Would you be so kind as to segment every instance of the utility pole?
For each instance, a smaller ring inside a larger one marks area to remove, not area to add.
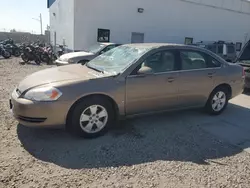
[[[43,35],[43,29],[42,18],[42,14],[40,12],[40,23],[41,31],[41,35]]]
[[[42,14],[40,13],[39,19],[35,18],[32,18],[32,19],[40,22],[41,35],[43,35],[43,29],[42,18]]]

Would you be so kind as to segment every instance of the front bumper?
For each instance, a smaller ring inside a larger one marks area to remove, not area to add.
[[[62,61],[60,60],[56,60],[55,62],[57,66],[60,66],[69,65],[69,62]]]
[[[67,114],[70,108],[71,104],[68,102],[57,101],[53,102],[36,102],[21,98],[18,98],[14,91],[13,91],[10,101],[11,110],[13,115],[18,121],[21,124],[25,126],[34,127],[62,127],[66,124],[66,120]]]

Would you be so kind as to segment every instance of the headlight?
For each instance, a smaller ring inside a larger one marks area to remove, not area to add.
[[[68,62],[69,63],[73,64],[74,63],[76,62],[72,59],[69,59]]]
[[[26,93],[25,92],[24,98],[27,99],[35,101],[54,101],[58,99],[62,94],[58,89],[50,86],[46,87],[35,88],[30,90]]]

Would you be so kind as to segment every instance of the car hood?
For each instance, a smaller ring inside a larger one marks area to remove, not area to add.
[[[63,61],[67,61],[72,58],[81,57],[90,56],[95,54],[88,52],[82,51],[80,52],[74,52],[65,54],[59,57],[59,60]]]
[[[73,64],[75,65],[70,65],[53,68],[46,69],[32,74],[28,76],[23,80],[20,83],[18,87],[19,91],[22,92],[26,91],[28,89],[35,87],[41,86],[47,84],[66,81],[81,81],[100,78],[110,76],[109,74],[104,74],[88,68],[88,67],[78,64]]]

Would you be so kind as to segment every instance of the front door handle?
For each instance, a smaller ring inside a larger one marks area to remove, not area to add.
[[[171,83],[175,80],[173,77],[170,77],[166,80]]]

